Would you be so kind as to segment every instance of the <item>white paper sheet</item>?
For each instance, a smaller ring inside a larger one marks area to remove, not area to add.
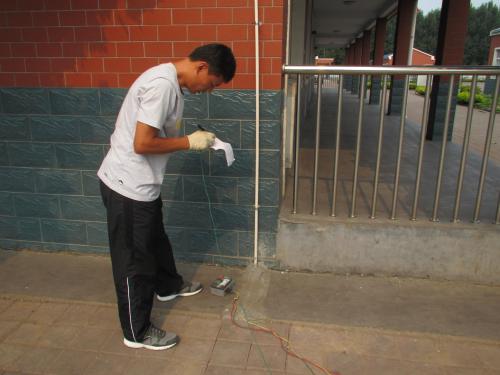
[[[232,164],[235,160],[233,150],[231,144],[224,142],[217,138],[216,137],[214,144],[210,147],[215,150],[220,150],[220,149],[224,150],[228,167],[232,165]]]

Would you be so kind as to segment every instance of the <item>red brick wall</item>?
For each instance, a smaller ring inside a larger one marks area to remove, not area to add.
[[[43,87],[128,87],[138,75],[146,69],[157,64],[186,56],[196,46],[212,42],[221,42],[231,47],[237,59],[238,67],[235,79],[223,88],[244,89],[255,88],[255,56],[253,0],[1,0],[0,5],[0,86]],[[261,89],[281,89],[282,41],[284,12],[283,0],[259,0],[260,16]]]
[[[434,65],[436,60],[432,60],[431,56],[428,55],[414,48],[413,50],[412,61],[411,65],[417,66],[424,65]],[[386,58],[383,65],[393,65],[393,57]]]
[[[415,49],[413,49],[412,61],[412,65],[434,65],[435,61],[431,57],[431,56],[420,51]]]
[[[489,51],[488,64],[491,65],[492,65],[493,58],[494,56],[494,52],[496,48],[500,48],[500,35],[495,35],[491,37],[490,38],[490,47]]]

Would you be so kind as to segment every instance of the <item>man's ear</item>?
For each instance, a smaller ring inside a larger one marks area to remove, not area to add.
[[[208,63],[204,61],[198,61],[196,67],[196,72],[199,73],[206,69],[208,70]]]

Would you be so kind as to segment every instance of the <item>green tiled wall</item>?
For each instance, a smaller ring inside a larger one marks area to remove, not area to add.
[[[394,115],[401,114],[403,97],[404,91],[404,80],[400,79],[393,79],[391,83],[391,94],[389,102],[390,108],[390,113]]]
[[[438,141],[443,139],[446,114],[448,92],[450,87],[449,82],[439,82],[436,106],[433,110],[431,102],[429,117],[430,121],[433,125],[433,135],[432,139]],[[448,141],[451,141],[453,132],[456,108],[457,102],[455,94],[451,100],[450,110],[448,132],[446,136]],[[455,92],[458,92],[458,83],[455,83]]]
[[[107,150],[115,119],[126,93],[125,89],[37,89],[3,88],[0,94],[0,249],[28,249],[48,251],[108,252],[105,213],[101,200],[96,172]],[[249,263],[253,257],[255,145],[255,92],[246,90],[220,90],[212,93],[186,96],[183,133],[187,134],[195,130],[199,124],[233,145],[236,160],[232,167],[227,167],[223,152],[181,152],[173,154],[168,165],[162,189],[162,198],[164,202],[164,221],[177,259],[237,265]],[[281,91],[265,91],[261,93],[260,156],[260,222],[259,249],[261,258],[270,264],[274,261],[279,199],[280,135]]]

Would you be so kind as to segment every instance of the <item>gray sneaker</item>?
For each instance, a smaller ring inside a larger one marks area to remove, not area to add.
[[[187,296],[191,296],[200,293],[203,289],[201,283],[197,282],[185,282],[179,291],[175,293],[169,295],[163,296],[157,295],[157,299],[160,301],[164,302],[172,300],[179,296],[185,297]]]
[[[167,332],[158,328],[151,324],[146,333],[143,340],[139,342],[130,341],[124,338],[124,343],[127,347],[134,348],[144,348],[152,350],[163,350],[168,349],[174,346],[178,343],[178,336],[174,333]]]

